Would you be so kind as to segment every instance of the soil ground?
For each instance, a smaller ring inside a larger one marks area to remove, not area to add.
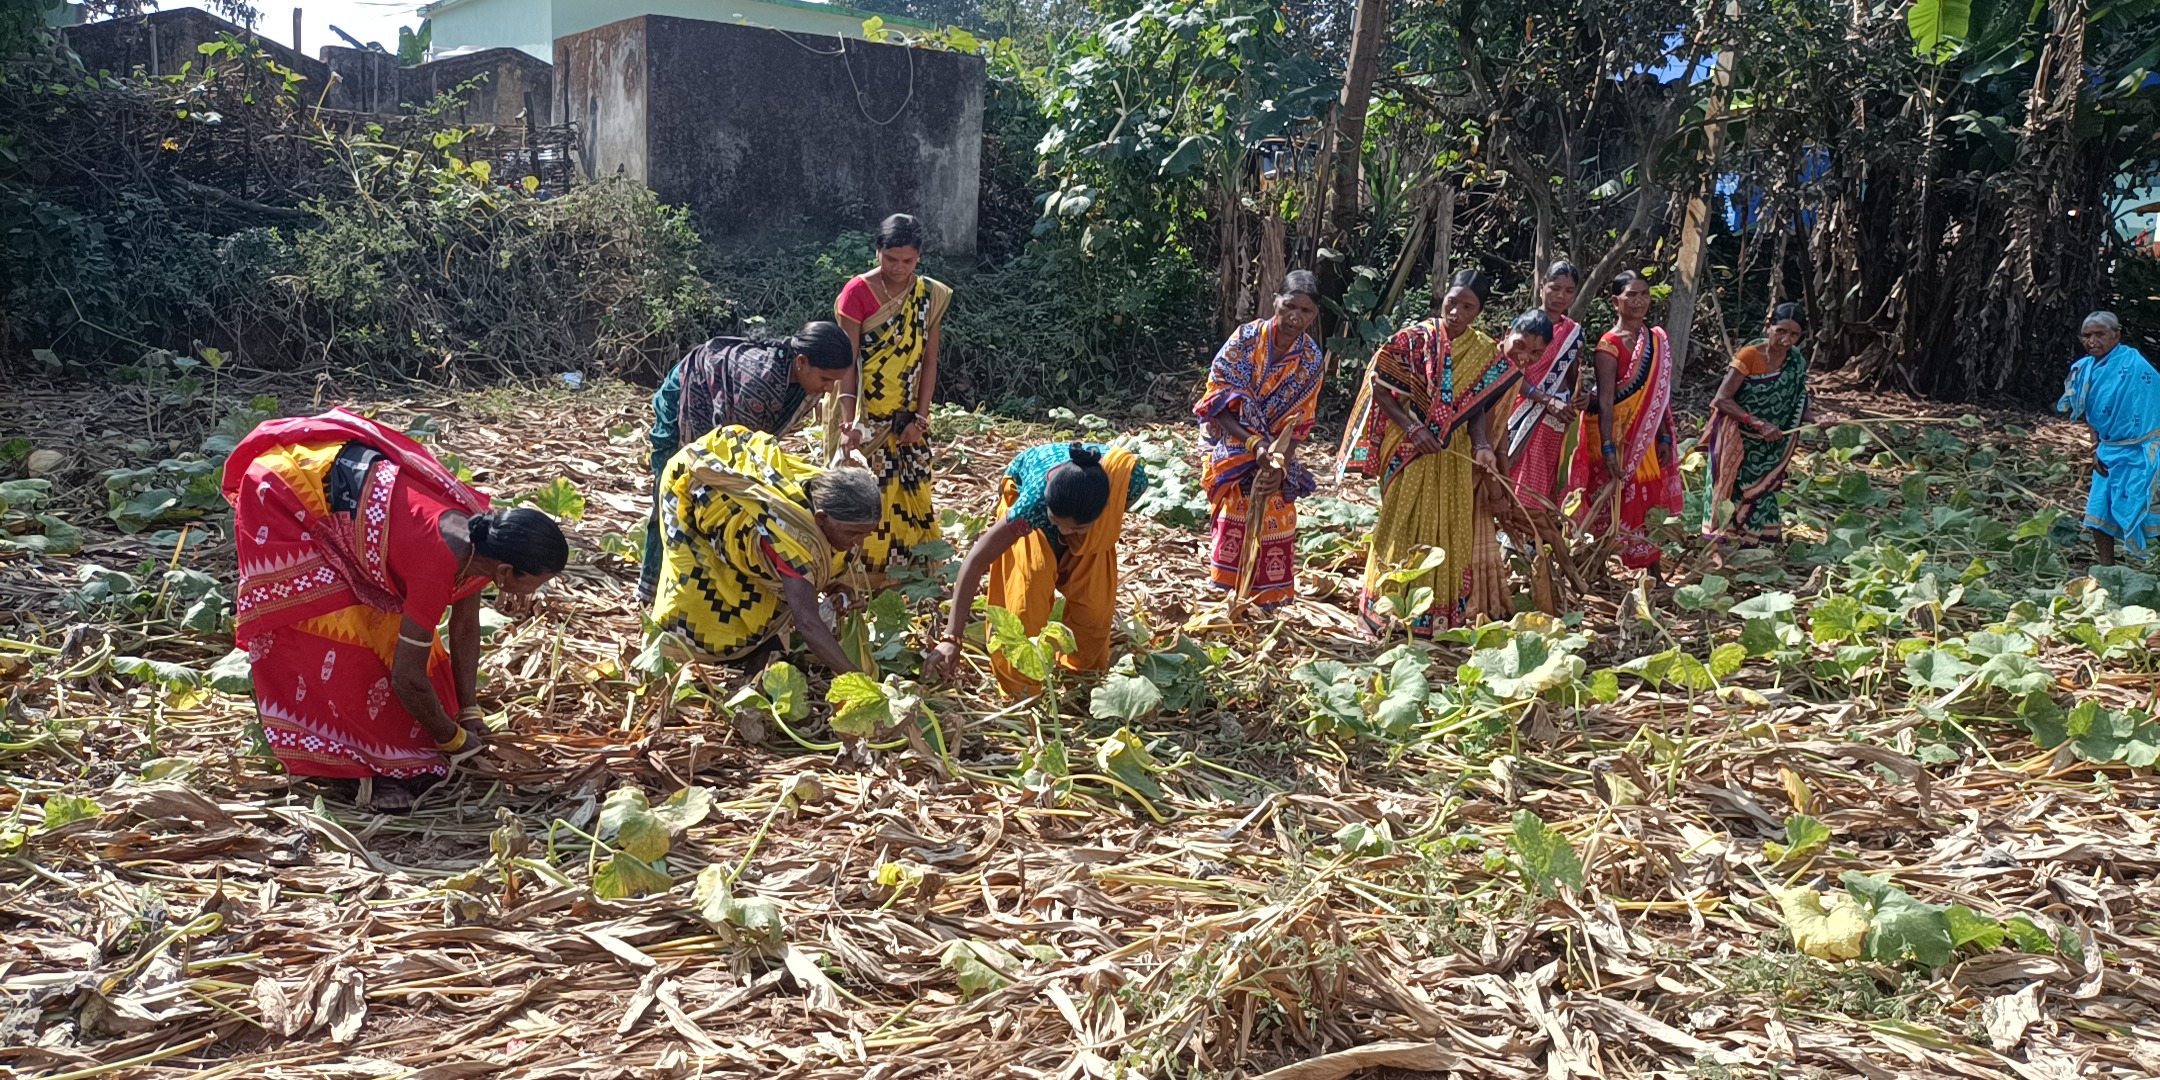
[[[643,391],[620,385],[447,393],[329,382],[224,386],[225,398],[272,393],[288,415],[341,404],[399,421],[426,415],[481,488],[506,499],[567,478],[585,498],[571,569],[490,639],[482,699],[501,730],[489,750],[399,818],[357,811],[343,795],[290,781],[250,748],[246,698],[168,690],[116,675],[102,656],[140,656],[206,668],[229,649],[229,632],[194,632],[157,596],[130,612],[79,609],[86,566],[196,569],[231,588],[234,550],[216,514],[161,541],[112,529],[100,474],[194,446],[206,416],[103,388],[31,388],[5,404],[0,431],[64,453],[53,511],[88,530],[79,555],[0,560],[0,813],[19,833],[0,869],[0,1073],[25,1077],[910,1077],[1935,1076],[2160,1076],[2160,789],[2150,769],[2087,765],[1999,724],[1945,759],[1926,758],[1883,701],[1741,678],[1751,694],[1705,695],[1629,682],[1615,702],[1565,709],[1535,703],[1502,730],[1405,746],[1314,735],[1296,724],[1294,668],[1317,657],[1365,663],[1383,648],[1355,634],[1356,545],[1316,551],[1298,600],[1277,619],[1231,628],[1204,578],[1205,534],[1144,519],[1126,525],[1123,648],[1169,649],[1182,633],[1219,652],[1202,704],[1133,723],[1158,789],[1142,801],[1097,776],[1048,795],[1014,782],[1042,722],[998,699],[982,666],[930,699],[956,750],[952,767],[902,746],[848,762],[734,722],[724,707],[741,674],[699,665],[679,679],[641,677],[635,566],[610,552],[637,538],[647,503]],[[1787,877],[1763,851],[1803,811],[1836,835],[1801,880],[1834,889],[1841,870],[1886,873],[1923,901],[2043,915],[2072,928],[2084,956],[1983,951],[1935,972],[1796,953],[1768,888]],[[690,786],[710,791],[710,813],[671,838],[668,891],[622,900],[595,894],[593,832],[609,792],[631,784],[658,802]],[[946,419],[937,502],[975,520],[989,515],[1004,462],[1050,426]],[[1580,600],[1592,668],[1647,651],[1656,632],[1618,613],[1631,581],[1614,571]],[[770,902],[784,927],[772,940],[701,917],[694,882],[707,865],[739,870],[733,894]],[[1582,889],[1526,890],[1518,813],[1528,809],[1580,855]],[[1981,431],[2014,453],[2082,454],[2082,431],[2042,417],[1984,412]],[[1117,722],[1090,719],[1085,685],[1065,694],[1074,773],[1112,772]],[[1964,411],[1830,387],[1824,417],[1953,418]],[[21,836],[63,794],[97,802],[83,821]],[[2034,504],[2082,507],[2075,469]],[[1364,858],[1342,850],[1353,825],[1393,842]],[[2138,703],[2153,679],[2128,677],[2098,689]],[[1445,683],[1469,650],[1441,646],[1431,676]],[[2093,672],[2050,659],[2050,671],[2089,688]],[[1189,440],[1184,426],[1152,423],[1150,438]]]

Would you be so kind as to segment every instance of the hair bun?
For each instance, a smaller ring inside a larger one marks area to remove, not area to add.
[[[489,514],[472,515],[468,520],[468,538],[475,551],[485,546],[493,524]]]
[[[1069,444],[1070,463],[1083,469],[1100,468],[1102,456],[1100,452],[1087,446],[1083,442],[1075,441]]]

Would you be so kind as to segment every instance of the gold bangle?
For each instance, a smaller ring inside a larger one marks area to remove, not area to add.
[[[439,750],[446,754],[454,754],[465,748],[468,737],[468,731],[461,726],[451,740],[437,743]]]

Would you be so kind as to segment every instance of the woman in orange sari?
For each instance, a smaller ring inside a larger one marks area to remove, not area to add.
[[[1211,366],[1206,391],[1193,410],[1203,427],[1208,458],[1201,480],[1213,508],[1212,580],[1217,587],[1235,592],[1246,577],[1246,598],[1269,610],[1295,596],[1297,500],[1317,490],[1317,480],[1293,455],[1296,445],[1311,434],[1324,367],[1323,355],[1307,331],[1317,319],[1319,286],[1312,272],[1297,269],[1287,274],[1272,317],[1243,324],[1220,349]],[[1248,544],[1247,527],[1254,498],[1265,502],[1256,544]],[[1286,467],[1274,468],[1265,461],[1279,445]],[[1249,574],[1243,568],[1248,547],[1255,553]]]
[[[1059,620],[1072,634],[1074,651],[1059,658],[1064,670],[1101,670],[1108,666],[1118,578],[1118,543],[1128,508],[1143,498],[1149,482],[1144,464],[1128,450],[1075,442],[1037,445],[1016,455],[1005,471],[995,525],[976,539],[958,569],[945,634],[925,657],[924,680],[933,682],[949,676],[956,666],[978,587],[988,574],[987,602],[1017,616],[1025,633],[1036,636],[1048,624],[1061,594],[1065,605]],[[992,666],[1003,690],[1010,695],[1033,694],[1040,684],[999,655]]]
[[[420,445],[384,425],[338,410],[316,417],[273,420],[259,426],[231,453],[222,492],[233,508],[239,567],[236,644],[247,651],[264,738],[291,775],[359,780],[361,802],[383,811],[408,810],[416,787],[448,774],[449,759],[475,747],[486,731],[476,697],[480,639],[479,592],[491,583],[510,593],[532,593],[565,567],[569,548],[556,522],[537,510],[490,511],[486,496],[461,483]]]
[[[1649,509],[1658,506],[1677,518],[1683,503],[1671,402],[1673,363],[1664,329],[1646,324],[1651,303],[1649,281],[1631,271],[1618,275],[1610,289],[1618,316],[1618,324],[1599,339],[1594,360],[1597,439],[1590,439],[1587,427],[1574,461],[1569,488],[1585,492],[1580,510],[1587,533],[1595,537],[1617,530],[1623,564],[1634,569],[1655,569],[1662,553],[1645,529]]]

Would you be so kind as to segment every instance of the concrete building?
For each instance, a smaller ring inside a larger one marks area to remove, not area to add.
[[[419,10],[432,24],[431,56],[439,57],[465,49],[517,48],[543,60],[552,59],[555,40],[638,15],[658,15],[825,36],[864,39],[863,23],[873,15],[840,5],[800,0],[609,0],[440,0]],[[889,25],[905,29],[932,30],[929,24],[898,16],[876,16]]]
[[[202,61],[198,46],[230,36],[248,42],[305,79],[303,95],[330,110],[373,115],[398,115],[407,105],[419,105],[476,77],[485,77],[466,94],[466,106],[452,119],[466,124],[490,124],[509,132],[551,126],[554,98],[550,65],[517,50],[499,49],[470,53],[411,67],[400,66],[392,54],[327,45],[313,58],[198,8],[178,7],[141,16],[68,26],[62,33],[89,69],[124,74],[139,69],[149,75],[169,75]]]
[[[929,248],[950,255],[972,255],[975,249],[985,70],[980,56],[829,38],[810,39],[753,27],[648,15],[561,37],[555,42],[556,117],[577,127],[580,163],[588,178],[621,174],[643,181],[665,201],[689,207],[707,238],[731,245],[825,239],[841,231],[869,231],[889,212],[910,212],[924,220]]]

